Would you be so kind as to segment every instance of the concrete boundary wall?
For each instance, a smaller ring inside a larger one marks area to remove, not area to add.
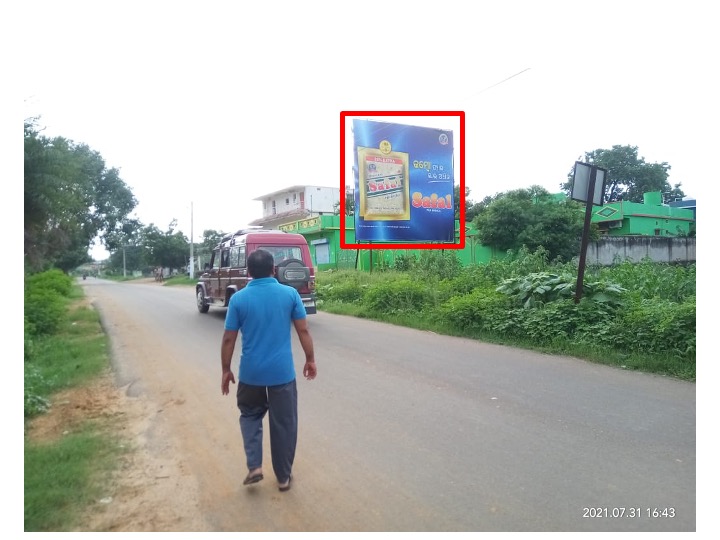
[[[586,257],[586,264],[610,265],[617,261],[621,262],[628,260],[635,262],[639,262],[646,258],[650,259],[656,262],[672,263],[679,262],[696,262],[696,237],[674,237],[621,236],[617,237],[605,237],[595,242],[589,242]]]

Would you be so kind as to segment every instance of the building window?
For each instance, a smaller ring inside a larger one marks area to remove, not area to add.
[[[289,198],[286,198],[285,202],[286,200],[286,205],[289,205]]]

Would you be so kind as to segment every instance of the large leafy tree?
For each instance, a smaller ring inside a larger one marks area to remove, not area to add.
[[[455,219],[460,219],[460,185],[455,183],[453,190],[454,190],[453,194],[454,214]],[[468,208],[468,197],[470,193],[470,189],[467,187],[465,187],[465,207],[466,213]],[[466,218],[467,221],[467,215]]]
[[[524,246],[531,251],[543,246],[548,252],[549,258],[568,260],[579,254],[583,225],[583,214],[579,204],[566,198],[559,199],[540,186],[533,186],[527,189],[520,189],[502,193],[478,203],[478,213],[473,222],[478,231],[478,238],[481,243],[503,251],[519,249]]]
[[[203,231],[203,238],[202,242],[198,247],[198,254],[205,255],[209,260],[209,257],[215,247],[219,244],[221,240],[226,234],[213,229],[207,229]]]
[[[670,167],[669,163],[647,163],[644,158],[638,156],[638,147],[615,145],[610,149],[598,149],[585,153],[585,162],[599,166],[607,170],[605,201],[610,202],[622,200],[642,203],[644,193],[651,192],[662,192],[664,202],[672,201],[685,195],[681,189],[681,182],[671,188],[668,178]],[[573,166],[568,174],[568,182],[561,184],[561,188],[569,194],[572,188]]]
[[[89,261],[88,250],[94,238],[98,237],[102,240],[118,226],[137,203],[131,191],[120,178],[118,170],[107,168],[101,155],[84,144],[77,144],[62,137],[49,138],[42,135],[38,129],[34,118],[24,124],[24,246],[26,267],[32,272],[54,267],[67,271]]]
[[[149,261],[148,249],[144,246],[144,226],[138,219],[127,219],[113,231],[106,236],[105,244],[111,253],[108,263],[108,267],[116,271],[123,270],[140,270],[149,268],[152,265]]]
[[[147,256],[151,265],[167,268],[186,268],[188,263],[189,253],[189,241],[181,231],[176,231],[177,221],[173,220],[164,233],[152,223],[143,230],[144,239],[143,243],[148,252]]]

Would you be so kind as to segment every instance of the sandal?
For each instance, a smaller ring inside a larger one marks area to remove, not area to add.
[[[292,474],[288,479],[286,484],[278,486],[279,491],[284,492],[290,490],[292,479]]]
[[[244,480],[242,485],[250,485],[256,483],[260,481],[264,478],[262,473],[256,473],[252,475],[248,474]]]

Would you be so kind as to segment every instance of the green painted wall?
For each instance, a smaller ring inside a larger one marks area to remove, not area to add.
[[[654,193],[647,193],[645,199],[646,203],[616,202],[593,208],[592,221],[607,229],[605,234],[612,236],[664,236],[668,237],[687,236],[694,225],[693,210],[657,205],[663,199]],[[393,266],[399,256],[418,256],[425,250],[399,249],[376,249],[346,250],[340,248],[340,215],[323,215],[294,222],[280,227],[281,230],[299,233],[306,237],[317,270],[352,268],[367,270],[385,265]],[[476,230],[467,224],[465,248],[461,250],[446,250],[455,252],[464,265],[485,264],[494,259],[503,259],[506,254],[490,247],[479,244]],[[354,218],[348,215],[345,219],[345,239],[347,243],[355,243]],[[456,239],[459,238],[459,224],[456,220]],[[614,228],[607,228],[608,223],[614,223]],[[318,257],[327,261],[318,263]]]
[[[357,268],[367,270],[384,266],[393,266],[399,256],[419,256],[423,250],[401,249],[372,249],[348,250],[340,248],[340,215],[326,215],[298,221],[279,227],[283,231],[299,233],[306,237],[315,266],[319,270],[350,268]],[[486,246],[478,244],[476,238],[477,231],[470,229],[466,231],[466,244],[463,250],[446,250],[455,252],[463,264],[486,263],[495,258],[503,258],[505,254]],[[345,218],[345,242],[355,244],[354,223],[352,215]],[[325,257],[329,262],[318,262],[318,256]],[[459,224],[456,220],[456,239],[459,233]]]

